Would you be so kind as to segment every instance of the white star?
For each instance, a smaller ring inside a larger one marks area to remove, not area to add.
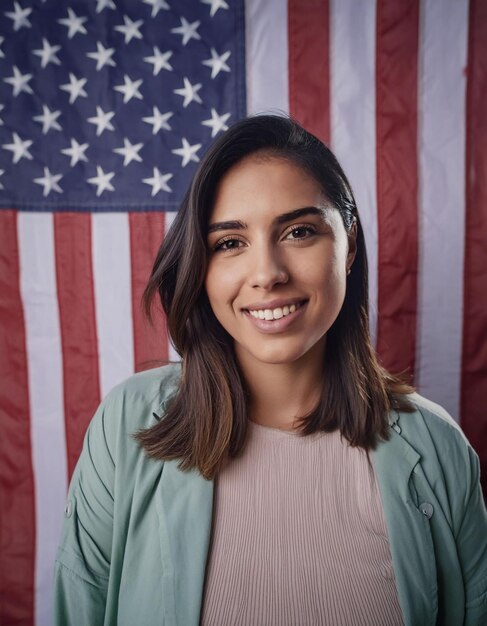
[[[22,9],[18,2],[14,2],[14,12],[5,12],[6,16],[13,20],[13,27],[14,31],[18,31],[21,27],[31,27],[31,24],[27,16],[32,12],[32,8]]]
[[[143,143],[133,144],[126,138],[124,138],[124,147],[113,149],[114,152],[123,156],[124,156],[124,161],[123,165],[126,166],[132,161],[135,160],[142,163],[142,159],[138,153],[143,146]]]
[[[96,125],[97,127],[96,135],[99,136],[107,129],[113,131],[114,131],[114,128],[110,121],[115,114],[112,110],[105,113],[100,106],[96,106],[96,111],[97,115],[87,119],[88,122]]]
[[[70,167],[74,167],[79,161],[89,161],[85,154],[86,149],[89,147],[89,143],[79,144],[76,139],[72,138],[71,141],[71,148],[62,149],[61,152],[71,157]]]
[[[196,21],[190,24],[184,17],[181,17],[181,26],[171,29],[171,32],[177,34],[182,34],[182,43],[184,46],[193,38],[197,40],[201,40],[201,37],[197,31],[197,29],[200,25],[200,21]]]
[[[59,87],[70,94],[69,103],[73,104],[79,96],[88,97],[86,91],[84,90],[84,86],[87,82],[86,78],[77,79],[74,74],[70,73],[69,78],[70,82]]]
[[[21,158],[34,159],[28,149],[32,145],[33,141],[29,140],[22,141],[17,133],[13,132],[13,143],[9,144],[2,144],[4,149],[12,151],[13,159],[14,164],[18,162]]]
[[[116,9],[116,7],[113,1],[114,0],[97,0],[96,14],[97,13],[99,13],[106,8],[115,9]]]
[[[0,168],[0,175],[1,177],[4,173],[4,170],[1,170]],[[0,184],[0,189],[4,189],[3,185],[2,184],[1,182]]]
[[[58,193],[63,193],[63,191],[58,184],[59,180],[62,178],[62,174],[52,174],[48,167],[44,167],[44,176],[34,179],[34,183],[44,186],[43,192],[43,196],[47,197],[52,190],[56,191]]]
[[[152,63],[154,66],[153,71],[153,75],[157,76],[161,69],[172,71],[172,67],[168,61],[174,52],[168,51],[161,53],[158,47],[153,47],[154,55],[149,57],[144,57],[144,61],[148,63]]]
[[[128,16],[124,15],[123,17],[125,24],[113,27],[118,31],[124,34],[125,38],[125,44],[129,43],[133,38],[142,39],[142,35],[139,30],[143,23],[143,20],[132,21]]]
[[[5,56],[4,52],[0,48],[0,58],[4,58]],[[0,45],[2,45],[4,40],[4,37],[0,37]]]
[[[206,120],[200,123],[206,126],[210,127],[212,130],[211,134],[212,138],[216,136],[220,131],[229,129],[226,123],[231,114],[227,113],[220,116],[213,107],[211,110],[211,119]]]
[[[71,8],[68,8],[68,18],[58,19],[58,23],[65,25],[68,29],[68,35],[67,35],[69,39],[73,38],[78,32],[82,34],[87,34],[87,30],[82,24],[87,21],[88,17],[78,17]]]
[[[59,65],[62,63],[56,54],[61,48],[61,46],[51,46],[47,39],[44,38],[42,39],[43,45],[42,49],[38,49],[33,51],[33,53],[41,58],[41,67],[44,68],[50,63],[53,63]]]
[[[105,48],[101,42],[97,42],[97,52],[93,52],[87,53],[87,56],[97,61],[96,70],[99,71],[106,65],[116,67],[116,64],[111,57],[114,54],[115,50],[114,48]]]
[[[157,134],[162,127],[166,130],[171,130],[170,126],[167,122],[168,119],[173,116],[173,112],[168,112],[161,114],[158,108],[154,106],[153,109],[153,117],[146,117],[142,118],[144,122],[153,125],[153,135]]]
[[[199,158],[197,157],[196,152],[201,148],[201,144],[195,144],[191,146],[187,140],[183,136],[182,143],[182,148],[172,150],[172,153],[176,154],[182,157],[182,167],[184,167],[191,161],[198,162]]]
[[[165,10],[169,10],[170,8],[166,1],[164,0],[143,0],[144,3],[149,5],[152,6],[151,17],[156,17],[159,11],[159,10],[163,9]]]
[[[124,96],[123,102],[126,103],[130,101],[134,97],[138,99],[144,99],[140,92],[139,88],[143,81],[142,79],[137,80],[133,81],[127,76],[129,75],[124,75],[124,85],[119,85],[114,87],[115,90],[123,94]]]
[[[183,106],[185,108],[193,101],[200,103],[202,103],[201,99],[197,92],[201,89],[202,85],[200,83],[193,85],[190,82],[187,77],[183,78],[184,83],[184,87],[179,89],[174,90],[174,94],[175,93],[184,97]]]
[[[13,67],[14,75],[8,78],[2,79],[13,86],[13,96],[16,97],[22,92],[33,94],[32,88],[27,84],[32,78],[32,74],[22,74],[16,66]]]
[[[204,4],[211,5],[210,14],[212,18],[220,8],[224,9],[228,9],[229,7],[226,1],[224,0],[202,0],[200,1]]]
[[[211,67],[211,78],[213,79],[222,71],[230,72],[230,69],[226,63],[227,59],[230,57],[231,53],[230,51],[225,52],[220,57],[214,48],[211,48],[211,59],[208,59],[201,62],[205,65]]]
[[[2,104],[0,104],[0,110],[1,112],[4,108],[4,105]],[[4,120],[0,119],[0,125],[3,125],[3,121]]]
[[[153,175],[151,178],[147,178],[143,179],[144,183],[152,186],[152,190],[151,195],[153,197],[162,190],[168,192],[172,191],[167,183],[174,175],[170,173],[163,174],[159,172],[158,168],[154,167],[153,170]]]
[[[43,126],[42,132],[45,134],[52,128],[61,132],[62,128],[56,119],[62,114],[60,110],[56,111],[52,111],[45,105],[43,105],[43,111],[42,115],[35,116],[33,119],[35,121],[41,122]]]
[[[99,166],[97,166],[97,176],[87,179],[88,184],[97,185],[97,189],[96,194],[98,198],[105,190],[114,191],[114,188],[110,182],[114,175],[113,172],[104,173],[103,169]]]

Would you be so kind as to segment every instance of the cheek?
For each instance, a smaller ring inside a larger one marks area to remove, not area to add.
[[[219,265],[210,263],[208,267],[205,282],[205,289],[209,299],[211,306],[215,313],[222,307],[232,302],[236,295],[237,291],[237,280],[232,272],[219,266]]]

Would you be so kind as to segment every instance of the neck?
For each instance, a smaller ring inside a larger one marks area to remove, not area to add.
[[[296,419],[311,412],[318,404],[323,383],[324,370],[323,366],[324,344],[318,344],[296,361],[291,363],[266,363],[252,359],[248,355],[236,354],[250,395],[249,417],[252,421],[265,426],[290,430],[297,426]]]

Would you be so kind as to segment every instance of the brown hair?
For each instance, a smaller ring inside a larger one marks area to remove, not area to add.
[[[248,395],[235,356],[232,339],[218,322],[211,309],[204,287],[208,255],[206,231],[217,185],[228,170],[245,157],[258,151],[290,160],[302,168],[320,184],[327,198],[340,213],[347,232],[357,223],[357,252],[348,278],[344,303],[336,320],[328,332],[325,355],[325,377],[319,404],[311,413],[301,418],[301,431],[304,435],[319,431],[339,430],[351,445],[370,450],[382,439],[388,438],[388,413],[393,409],[411,411],[412,407],[405,396],[413,389],[384,370],[379,364],[370,340],[368,320],[368,271],[364,236],[350,184],[332,152],[320,141],[289,118],[265,115],[248,118],[236,123],[212,145],[201,162],[177,215],[159,250],[143,299],[146,312],[149,316],[153,299],[158,294],[167,317],[168,329],[175,347],[182,358],[182,375],[179,387],[169,404],[165,416],[152,427],[136,434],[136,438],[150,456],[156,459],[179,459],[181,469],[197,468],[205,478],[213,478],[227,455],[234,456],[242,449],[246,438]]]

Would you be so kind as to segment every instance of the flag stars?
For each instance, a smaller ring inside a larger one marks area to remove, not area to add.
[[[27,8],[23,9],[18,2],[14,1],[14,11],[10,12],[5,12],[5,15],[13,21],[13,27],[14,31],[18,31],[23,27],[29,28],[32,26],[28,18],[32,11],[32,8]]]
[[[142,159],[139,154],[139,152],[143,146],[143,143],[133,144],[126,138],[124,138],[124,147],[114,149],[113,152],[124,156],[124,160],[123,165],[126,166],[134,160],[142,163]]]
[[[87,162],[88,158],[86,157],[85,153],[90,144],[87,143],[79,144],[76,139],[72,138],[71,141],[71,146],[60,151],[71,158],[70,166],[72,167],[76,165],[79,161],[83,161]]]
[[[115,51],[115,48],[105,48],[101,42],[97,42],[97,51],[88,53],[87,54],[88,57],[95,60],[97,62],[96,66],[96,70],[99,71],[106,65],[116,67],[116,64],[112,58],[111,58]]]
[[[57,121],[58,117],[62,114],[60,110],[56,111],[52,111],[45,105],[43,105],[43,111],[42,115],[34,116],[32,120],[42,123],[43,128],[42,129],[43,134],[46,134],[52,129],[60,131],[63,129]]]
[[[114,127],[111,123],[111,120],[115,114],[113,111],[104,112],[100,106],[96,106],[96,116],[91,117],[87,119],[88,122],[97,126],[96,135],[99,136],[106,130],[114,131]]]
[[[171,192],[173,190],[169,187],[168,182],[173,176],[173,174],[169,173],[162,174],[157,167],[153,167],[153,176],[150,178],[145,178],[142,182],[148,185],[152,186],[151,196],[153,197],[161,191]]]
[[[186,108],[190,103],[194,101],[198,103],[203,104],[201,99],[197,92],[201,89],[202,85],[201,83],[196,84],[192,85],[187,77],[183,78],[184,87],[174,90],[174,93],[183,97],[183,107]]]
[[[5,108],[3,104],[0,104],[0,112]],[[3,125],[3,121],[0,117],[0,125]]]
[[[182,43],[184,47],[191,39],[200,40],[201,37],[197,31],[201,21],[196,21],[190,24],[184,17],[180,17],[181,25],[178,27],[171,29],[171,32],[175,34],[180,34],[182,37]]]
[[[210,16],[213,17],[219,9],[229,9],[229,6],[225,0],[202,0],[200,1],[204,4],[210,5]]]
[[[16,65],[12,68],[14,73],[11,77],[3,79],[5,83],[6,82],[13,86],[13,96],[16,97],[23,92],[33,94],[32,88],[27,84],[32,78],[32,74],[22,74]]]
[[[172,153],[182,157],[182,168],[192,161],[199,162],[199,159],[196,153],[201,147],[201,144],[190,145],[186,138],[183,137],[182,142],[182,147],[177,149],[172,150]]]
[[[19,162],[22,158],[26,158],[32,160],[33,158],[31,154],[28,149],[32,145],[33,141],[29,140],[22,140],[17,133],[14,132],[12,138],[12,143],[2,145],[3,148],[12,152],[12,162],[15,164]]]
[[[69,103],[72,104],[75,102],[78,97],[88,97],[84,87],[87,82],[86,78],[77,79],[73,73],[69,73],[69,83],[60,86],[60,89],[64,90],[70,94]]]
[[[3,50],[0,49],[0,58],[5,58],[5,54],[4,54]],[[2,45],[4,41],[4,37],[0,37],[0,46]]]
[[[62,189],[58,184],[63,175],[59,174],[52,174],[48,167],[44,167],[44,177],[35,178],[33,182],[39,185],[43,186],[43,196],[46,197],[53,191],[59,193],[63,193]]]
[[[143,0],[144,3],[151,6],[152,7],[151,16],[151,17],[155,17],[157,16],[159,11],[162,10],[169,10],[170,8],[168,4],[165,0]]]
[[[87,31],[83,24],[87,21],[88,17],[80,17],[76,15],[74,11],[70,8],[68,8],[68,17],[66,18],[58,19],[57,21],[68,28],[68,32],[67,35],[70,40],[78,33],[83,34],[87,34]]]
[[[152,125],[153,127],[152,132],[155,136],[162,128],[166,130],[171,130],[171,126],[168,124],[168,120],[173,116],[173,112],[168,112],[161,114],[158,107],[153,106],[153,115],[150,117],[146,117],[142,118],[144,122]]]
[[[132,98],[143,99],[143,97],[140,92],[139,88],[143,81],[142,79],[137,80],[133,81],[126,74],[124,77],[124,85],[118,85],[113,88],[124,95],[123,102],[128,103]]]
[[[211,68],[211,78],[214,79],[221,71],[230,72],[230,69],[226,62],[232,53],[229,51],[225,52],[220,56],[213,47],[211,50],[211,58],[203,61],[201,63]]]
[[[41,61],[41,66],[43,69],[50,63],[61,65],[61,62],[56,53],[62,48],[59,45],[53,46],[46,40],[48,39],[43,38],[42,41],[43,46],[42,49],[38,49],[33,51],[33,55],[34,54],[40,57]]]
[[[1,177],[4,173],[4,170],[0,169],[0,175]],[[0,183],[0,189],[4,189],[4,188],[1,182]]]
[[[113,0],[97,0],[96,13],[100,13],[106,8],[112,9],[114,10],[116,9],[116,5],[114,4]]]
[[[109,172],[105,173],[101,166],[97,166],[97,176],[87,179],[88,183],[97,187],[96,195],[97,197],[101,196],[104,191],[114,191],[114,188],[110,181],[114,176],[114,172]]]
[[[124,15],[123,17],[125,24],[123,25],[119,25],[114,27],[116,31],[120,32],[124,35],[125,39],[125,44],[128,44],[134,38],[138,39],[142,39],[142,35],[139,30],[143,23],[143,20],[132,21],[128,16]]]
[[[174,52],[169,51],[161,53],[157,46],[153,48],[154,53],[153,56],[143,57],[145,62],[153,64],[153,75],[157,76],[162,68],[171,72],[173,69],[169,61]]]
[[[200,123],[211,128],[211,137],[213,138],[221,131],[229,129],[225,122],[229,119],[231,114],[227,113],[220,116],[213,107],[211,110],[211,119],[206,120]]]

